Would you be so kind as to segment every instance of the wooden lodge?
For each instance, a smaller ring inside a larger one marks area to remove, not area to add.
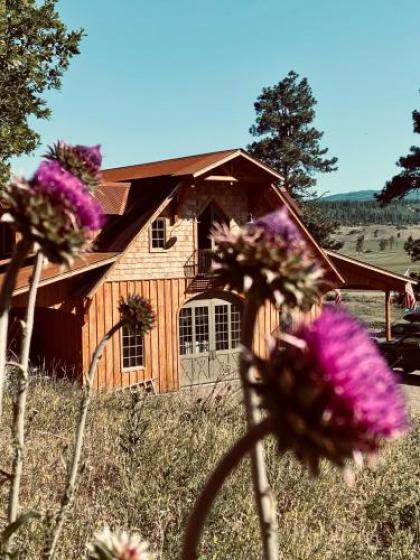
[[[84,254],[67,270],[50,264],[44,269],[38,295],[33,344],[33,361],[45,361],[49,368],[65,368],[68,374],[82,381],[97,343],[108,329],[119,320],[118,305],[121,296],[137,293],[149,298],[157,314],[156,326],[143,339],[124,328],[116,334],[106,348],[96,376],[96,388],[112,390],[151,383],[160,392],[177,390],[182,387],[236,377],[242,300],[238,295],[222,290],[216,290],[209,272],[211,243],[209,232],[214,221],[225,221],[234,229],[278,207],[285,206],[325,269],[330,287],[382,290],[385,294],[388,329],[390,322],[389,303],[391,291],[404,291],[407,278],[322,249],[302,223],[299,209],[286,190],[276,187],[281,176],[242,150],[235,149],[107,170],[103,174],[103,183],[96,194],[107,214],[107,222],[102,231],[97,232],[91,252]],[[279,314],[270,304],[260,312],[254,345],[257,352],[264,353],[266,336],[279,327]],[[31,264],[29,259],[18,278],[13,300],[13,314],[18,318],[26,303]],[[3,239],[3,256],[10,248],[10,241]],[[10,337],[15,335],[17,322],[11,322]],[[3,275],[7,264],[5,259],[1,263]]]

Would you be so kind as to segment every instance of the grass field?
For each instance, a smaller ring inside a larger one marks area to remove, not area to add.
[[[68,560],[85,558],[85,544],[105,523],[141,533],[150,540],[160,560],[174,560],[178,558],[186,517],[209,471],[232,442],[244,429],[242,413],[237,397],[229,395],[207,400],[189,393],[140,399],[134,393],[96,396],[88,424],[83,472],[74,508],[66,524],[58,558]],[[325,465],[320,479],[312,479],[291,456],[278,457],[272,440],[267,444],[270,476],[278,504],[279,516],[281,560],[418,560],[420,553],[419,505],[420,501],[420,425],[416,424],[411,436],[389,447],[374,471],[366,469],[357,474],[355,486],[348,488],[335,468]],[[41,512],[42,517],[24,529],[19,540],[23,559],[40,559],[48,529],[48,518],[57,507],[62,494],[66,470],[73,444],[74,421],[80,397],[79,391],[70,386],[48,382],[33,383],[30,390],[27,463],[23,483],[23,509]],[[204,560],[249,560],[259,558],[258,527],[254,509],[248,465],[245,461],[219,496],[208,522],[200,557]],[[0,467],[5,470],[10,469],[10,437],[6,420],[0,427]],[[2,484],[1,503],[4,512],[7,484]],[[7,414],[11,413],[8,401]]]
[[[412,263],[403,246],[410,234],[415,238],[420,237],[420,226],[408,226],[403,229],[401,227],[378,225],[373,224],[368,226],[342,227],[335,237],[344,244],[340,252],[347,255],[403,275],[407,270],[416,271],[420,268],[419,263]],[[365,321],[369,327],[378,328],[383,328],[385,323],[384,293],[378,292],[343,291],[343,301],[353,313]],[[380,239],[388,239],[394,237],[392,249],[388,248],[380,252],[379,243]],[[357,238],[363,234],[365,238],[364,247],[364,252],[356,252],[356,244]],[[392,310],[393,321],[399,319],[404,312],[401,308],[394,306]]]
[[[410,235],[416,238],[420,237],[420,226],[408,226],[403,229],[401,227],[377,225],[373,224],[368,226],[350,227],[341,227],[335,238],[345,244],[340,250],[342,253],[390,270],[402,274],[409,268],[413,270],[419,269],[419,264],[413,264],[404,250],[404,243]],[[381,251],[379,245],[380,239],[385,239],[389,240],[390,236],[394,238],[393,247],[388,246],[386,250]],[[364,247],[364,251],[360,253],[356,252],[356,244],[357,238],[362,235],[365,237]]]

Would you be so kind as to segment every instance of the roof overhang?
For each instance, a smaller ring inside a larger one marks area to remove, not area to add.
[[[116,259],[119,253],[91,253],[77,258],[68,268],[55,264],[49,263],[42,271],[39,287],[46,286],[90,271],[96,269],[112,264]],[[20,270],[17,277],[15,289],[12,296],[20,295],[29,291],[30,280],[33,269],[33,263],[24,265]],[[0,275],[0,283],[4,278],[4,273]]]
[[[416,284],[417,282],[408,277],[389,271],[330,250],[326,250],[325,252],[343,277],[344,281],[343,289],[368,290],[390,291],[403,292],[407,283]]]

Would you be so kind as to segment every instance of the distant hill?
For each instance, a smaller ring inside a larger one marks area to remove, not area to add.
[[[322,201],[332,202],[351,201],[371,201],[375,200],[374,195],[379,192],[379,190],[371,189],[367,189],[363,190],[353,191],[348,192],[329,195],[322,197]],[[420,191],[413,191],[406,196],[404,200],[413,200],[420,201]]]
[[[380,191],[373,189],[368,189],[364,190],[361,190],[335,194],[325,196],[320,200],[333,202],[336,201],[369,201],[374,200],[374,194]]]

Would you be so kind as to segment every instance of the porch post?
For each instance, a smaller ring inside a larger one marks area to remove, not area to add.
[[[389,341],[391,340],[391,291],[387,290],[385,293],[385,316],[386,326],[385,328],[386,340]]]

